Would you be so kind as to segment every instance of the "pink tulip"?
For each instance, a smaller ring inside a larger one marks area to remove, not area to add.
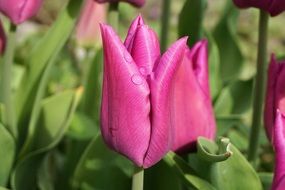
[[[110,26],[105,25],[101,25],[104,51],[104,67],[103,88],[101,112],[101,129],[104,140],[108,144],[110,148],[126,156],[136,164],[141,167],[147,168],[158,162],[167,152],[172,147],[173,122],[172,117],[173,113],[174,99],[172,91],[175,86],[174,81],[176,72],[183,60],[186,48],[186,44],[187,38],[183,38],[175,42],[161,57],[159,44],[157,36],[154,31],[144,24],[143,19],[139,16],[132,24],[130,28],[124,44]]]
[[[25,21],[36,14],[38,11],[42,3],[42,0],[0,0],[0,11],[8,17],[9,17],[11,21],[15,24],[19,24]]]
[[[146,0],[94,0],[97,1],[99,3],[104,3],[108,2],[110,3],[119,2],[123,1],[121,2],[127,2],[135,6],[140,7],[144,5],[145,1]]]
[[[275,124],[273,131],[273,138],[274,136],[273,144],[275,152],[275,166],[274,177],[272,186],[272,190],[284,190],[285,188],[285,164],[284,160],[285,156],[285,117],[283,113],[282,113],[278,110],[277,112]]]
[[[2,24],[1,20],[0,22],[0,53],[1,55],[4,51],[6,43],[6,37]]]
[[[173,122],[175,123],[174,142],[172,150],[181,153],[190,151],[194,149],[197,138],[201,136],[211,139],[214,139],[216,130],[215,119],[213,112],[208,79],[208,62],[207,41],[204,40],[197,43],[191,50],[186,50],[183,62],[179,69],[175,79],[176,84],[173,90],[174,101],[172,107],[174,113],[172,117]]]
[[[102,23],[106,21],[106,6],[104,5],[99,4],[93,0],[86,0],[85,4],[84,6],[76,28],[76,39],[77,43],[81,46],[86,46],[88,47],[93,46],[100,45],[101,41],[100,36],[100,30],[99,23]]]
[[[238,7],[243,8],[254,7],[259,8],[270,13],[273,16],[275,16],[279,14],[285,10],[285,1],[283,0],[234,0],[234,2]]]
[[[279,109],[281,113],[285,114],[285,87],[284,89],[285,81],[285,62],[280,62],[279,64],[276,60],[274,54],[271,59],[271,61],[268,72],[268,79],[267,90],[265,107],[264,118],[265,126],[268,138],[272,140],[272,131],[275,123],[276,113],[276,109]]]

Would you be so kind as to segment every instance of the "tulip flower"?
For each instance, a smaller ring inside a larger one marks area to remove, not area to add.
[[[285,156],[285,117],[283,113],[278,110],[277,112],[275,124],[273,131],[273,137],[274,135],[273,144],[275,152],[275,169],[273,182],[272,186],[272,190],[284,190],[285,188],[285,164],[284,160]]]
[[[285,114],[285,87],[284,89],[285,81],[285,62],[277,62],[274,55],[272,55],[271,62],[269,66],[268,75],[267,91],[266,98],[264,117],[264,121],[267,134],[268,138],[272,140],[272,132],[275,122],[276,114],[276,110],[279,109],[281,113]]]
[[[127,2],[137,7],[140,7],[144,5],[145,1],[146,0],[94,0],[97,1],[99,3],[103,3],[110,2],[108,3],[122,2],[120,1],[124,2]]]
[[[0,22],[0,53],[1,55],[4,51],[6,43],[6,37],[2,24],[1,20]]]
[[[186,44],[187,38],[183,38],[175,42],[161,57],[159,44],[157,36],[154,31],[144,24],[143,19],[139,16],[132,24],[124,43],[123,44],[117,35],[109,25],[101,25],[104,53],[103,91],[102,95],[101,116],[101,130],[103,138],[110,148],[124,155],[134,162],[139,167],[147,168],[155,164],[165,155],[172,145],[173,123],[172,119],[174,99],[172,91],[175,85],[174,76],[183,60],[184,54],[187,46]]]
[[[98,3],[93,0],[86,0],[77,25],[76,30],[76,40],[79,45],[89,47],[96,46],[100,45],[101,40],[100,37],[100,30],[99,23],[102,23],[106,21],[106,9],[105,5],[98,4]]]
[[[208,62],[207,41],[204,40],[199,42],[190,50],[186,50],[184,59],[175,77],[176,84],[173,90],[173,95],[175,98],[172,107],[174,113],[172,117],[174,124],[175,131],[174,132],[174,140],[172,150],[181,153],[189,152],[195,148],[195,144],[199,135],[210,139],[214,139],[216,131],[215,119],[213,111],[210,93],[208,74]]]
[[[0,12],[1,12],[7,16],[14,24],[19,24],[25,21],[36,14],[38,11],[42,3],[42,0],[0,0]]]
[[[275,16],[279,14],[285,10],[285,1],[283,0],[233,0],[237,7],[242,8],[254,7],[259,8],[270,13],[273,16]]]

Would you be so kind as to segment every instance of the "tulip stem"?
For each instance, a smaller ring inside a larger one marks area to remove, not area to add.
[[[109,4],[109,8],[108,19],[109,24],[116,30],[117,30],[118,33],[119,31],[118,32],[119,26],[119,3],[117,2],[113,2]]]
[[[260,10],[259,27],[259,32],[257,60],[257,71],[255,80],[255,84],[253,97],[253,109],[252,122],[250,136],[250,142],[248,150],[248,160],[254,164],[258,155],[259,139],[260,134],[260,130],[262,123],[263,104],[265,95],[265,84],[267,64],[267,42],[268,26],[269,14],[264,11]]]
[[[143,190],[144,173],[144,169],[139,167],[135,167],[135,169],[132,182],[132,190]]]
[[[17,134],[17,132],[14,120],[14,112],[12,102],[12,96],[11,79],[13,62],[15,46],[16,26],[12,24],[11,24],[9,33],[8,38],[7,44],[4,55],[3,61],[3,65],[1,71],[2,71],[1,76],[1,87],[0,91],[1,95],[1,102],[3,102],[5,110],[5,120],[4,122],[8,129],[15,138]]]
[[[163,7],[161,21],[161,40],[160,38],[161,51],[163,52],[165,51],[167,47],[169,30],[170,16],[170,12],[171,0],[163,0]]]

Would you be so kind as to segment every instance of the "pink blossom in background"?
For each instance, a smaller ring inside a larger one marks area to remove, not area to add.
[[[132,23],[124,44],[110,26],[106,25],[101,26],[104,51],[104,66],[103,89],[101,111],[101,131],[104,139],[110,148],[126,156],[136,164],[141,167],[147,168],[158,162],[170,149],[172,145],[173,136],[172,110],[173,102],[172,91],[174,84],[174,78],[175,74],[183,60],[186,48],[186,44],[187,38],[183,38],[175,42],[161,57],[158,38],[154,31],[144,24],[143,20],[140,16]]]
[[[80,16],[79,21],[76,28],[76,40],[79,45],[87,47],[98,46],[101,44],[100,31],[100,27],[99,23],[105,23],[106,21],[106,13],[107,15],[106,6],[107,5],[99,4],[93,0],[86,0],[85,4]]]
[[[94,0],[97,1],[99,3],[105,3],[110,2],[108,3],[121,2],[126,2],[138,7],[140,7],[144,5],[145,1],[146,0]]]
[[[0,54],[2,54],[4,52],[6,43],[6,37],[2,24],[1,20],[0,22]]]
[[[268,12],[273,16],[275,16],[281,13],[285,10],[285,1],[283,0],[233,0],[236,5],[241,8],[256,7]]]
[[[0,0],[0,11],[4,14],[15,24],[19,24],[25,21],[31,17],[37,14],[42,4],[42,0]]]

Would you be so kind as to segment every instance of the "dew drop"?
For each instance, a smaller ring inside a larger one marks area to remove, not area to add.
[[[141,85],[143,82],[143,80],[141,76],[136,74],[131,77],[132,82],[136,85]]]
[[[144,67],[140,67],[139,70],[142,75],[147,75],[148,73],[147,74],[147,69]]]
[[[132,63],[133,59],[132,61],[132,58],[126,50],[124,53],[124,58],[126,62],[131,63]]]

